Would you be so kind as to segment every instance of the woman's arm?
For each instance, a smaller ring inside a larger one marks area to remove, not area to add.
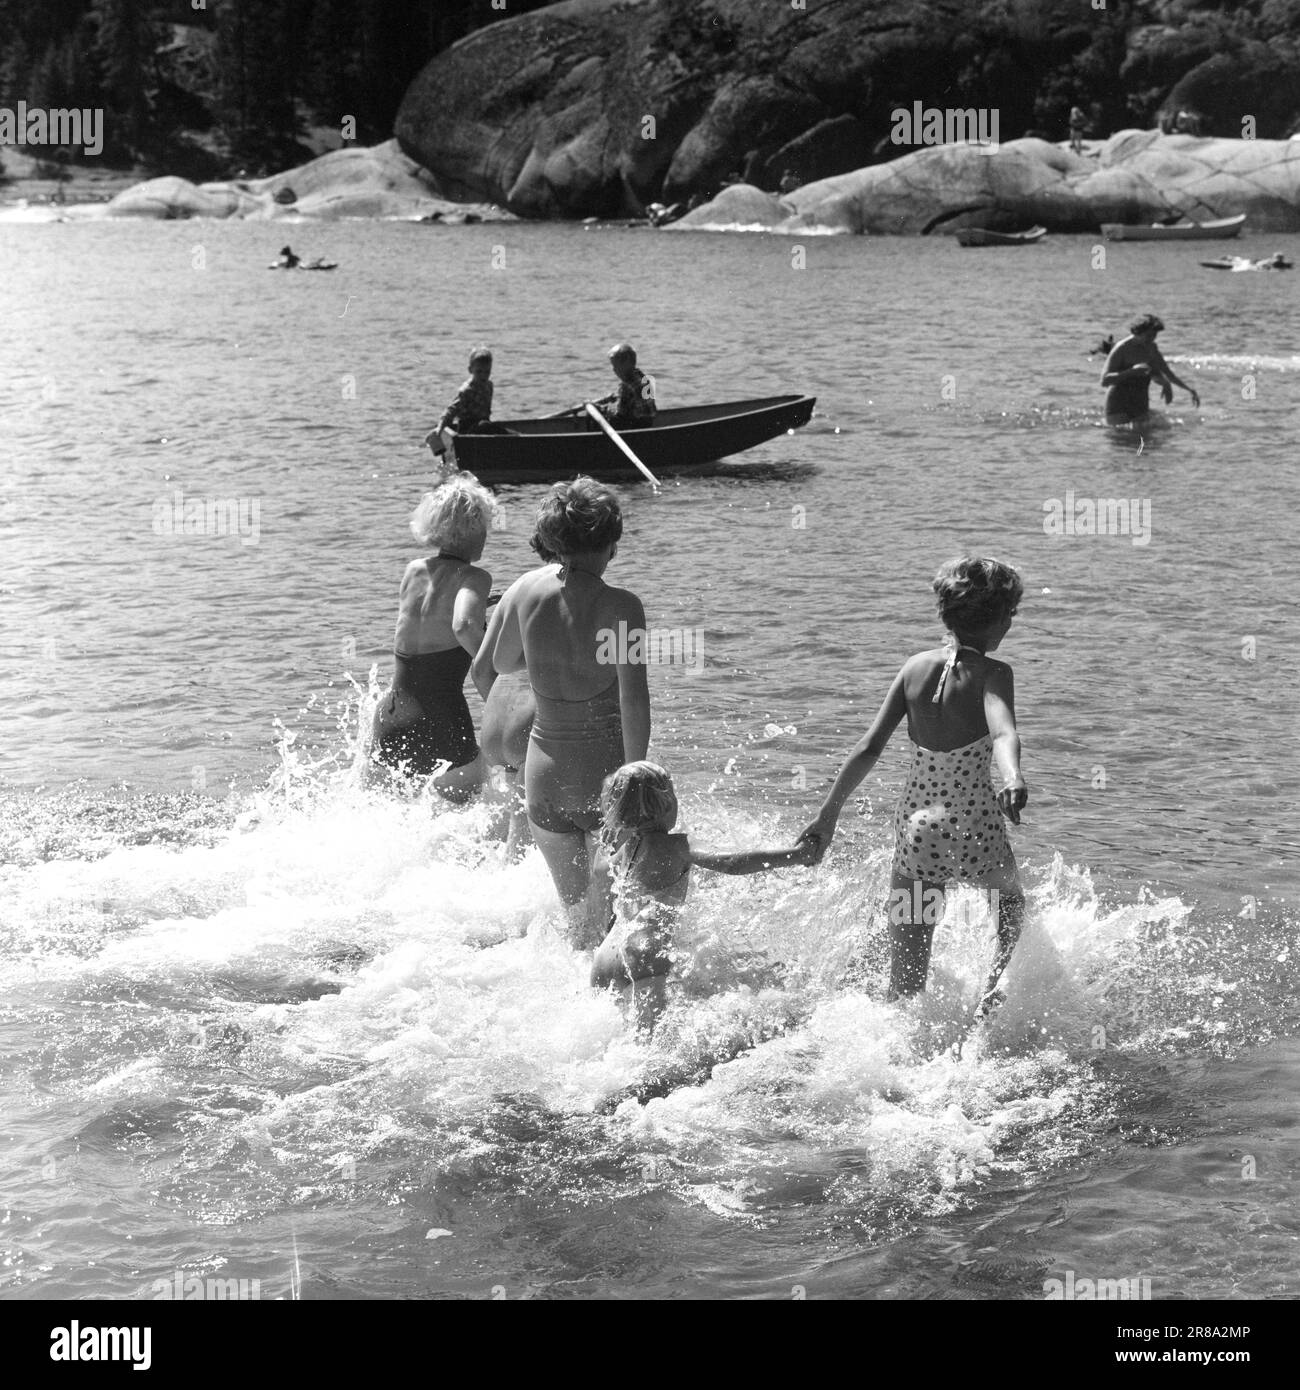
[[[451,626],[453,632],[461,646],[473,656],[477,655],[484,641],[486,628],[486,595],[491,582],[491,575],[485,571],[479,570],[472,573],[461,586],[456,595]]]
[[[617,667],[625,762],[641,761],[646,757],[651,731],[651,720],[646,663],[643,659],[634,663],[620,663]],[[617,606],[619,620],[626,622],[628,632],[645,631],[646,622],[644,608],[639,598],[627,591],[621,591],[621,600]]]
[[[898,724],[906,714],[903,672],[900,668],[869,730],[854,748],[840,770],[814,821],[805,829],[800,838],[810,837],[819,842],[818,859],[828,845],[845,802],[878,760]]]
[[[1193,399],[1194,406],[1199,407],[1200,399],[1197,392],[1178,377],[1158,349],[1153,347],[1152,351],[1155,357],[1158,371],[1163,378],[1189,392]],[[1167,403],[1172,400],[1172,391],[1168,391],[1164,398]]]
[[[1014,714],[1014,683],[1011,668],[1004,663],[990,661],[984,696],[984,712],[993,744],[993,755],[1005,784],[998,794],[999,804],[1013,823],[1019,824],[1019,812],[1027,803],[1028,795],[1020,767],[1021,747]]]
[[[498,674],[506,674],[524,669],[525,663],[515,604],[516,593],[521,577],[505,593],[494,609],[483,638],[471,667],[471,677],[481,696],[486,698]]]

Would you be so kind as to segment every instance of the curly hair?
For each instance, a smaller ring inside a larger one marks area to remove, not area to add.
[[[556,484],[539,506],[533,548],[544,555],[543,546],[553,560],[575,554],[597,551],[614,544],[621,538],[623,526],[620,506],[617,497],[609,490],[588,477],[581,476],[568,483]]]
[[[1162,332],[1165,326],[1162,321],[1155,314],[1148,314],[1138,318],[1129,325],[1130,334],[1135,335],[1147,331]]]
[[[991,557],[965,557],[944,563],[931,584],[937,599],[939,616],[947,628],[973,634],[986,630],[998,621],[1015,613],[1023,594],[1023,582],[1015,569]]]
[[[608,776],[603,783],[601,795],[602,824],[600,835],[607,847],[613,844],[622,831],[669,831],[678,818],[678,801],[670,775],[660,765],[647,761],[639,761],[624,765]]]
[[[410,530],[420,544],[458,553],[476,550],[480,553],[500,508],[492,494],[471,474],[463,473],[452,478],[433,491],[425,494],[411,515]]]

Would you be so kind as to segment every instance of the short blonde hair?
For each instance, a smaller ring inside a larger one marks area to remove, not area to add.
[[[482,548],[499,512],[499,506],[492,494],[471,474],[462,473],[424,495],[412,514],[410,528],[415,539],[422,544],[455,552]]]
[[[614,843],[621,832],[669,831],[678,817],[678,803],[671,777],[660,765],[644,760],[624,765],[608,776],[602,786],[601,801],[602,822],[601,839],[608,847]]]

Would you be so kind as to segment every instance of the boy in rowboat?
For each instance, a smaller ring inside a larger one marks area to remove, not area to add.
[[[654,380],[638,367],[636,353],[630,344],[624,342],[615,345],[609,352],[609,359],[620,384],[616,391],[605,397],[592,402],[617,430],[642,427],[652,424],[657,413]]]
[[[1173,384],[1189,392],[1194,407],[1200,407],[1199,394],[1175,374],[1155,345],[1155,338],[1165,327],[1156,315],[1145,315],[1130,325],[1130,336],[1114,347],[1105,364],[1100,385],[1109,388],[1105,406],[1106,425],[1118,425],[1139,422],[1150,413],[1148,392],[1151,380],[1161,383],[1163,401],[1167,404],[1173,401]]]
[[[486,346],[480,346],[470,353],[468,364],[469,376],[443,414],[438,424],[425,438],[435,455],[443,455],[450,447],[454,455],[454,438],[456,433],[506,433],[503,427],[494,425],[490,420],[494,387],[491,378],[493,355]]]

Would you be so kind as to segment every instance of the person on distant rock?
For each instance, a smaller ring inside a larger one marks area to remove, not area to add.
[[[797,190],[802,184],[799,178],[791,168],[786,168],[783,173],[778,186],[778,192],[781,196],[785,196]]]
[[[299,264],[301,258],[294,253],[288,245],[281,248],[277,264],[278,268],[296,268]]]
[[[1107,357],[1100,384],[1109,389],[1105,404],[1106,425],[1118,425],[1142,422],[1150,413],[1148,397],[1149,385],[1153,379],[1161,384],[1163,401],[1167,404],[1172,402],[1174,384],[1190,393],[1194,407],[1200,408],[1199,394],[1175,374],[1155,345],[1155,338],[1165,327],[1156,315],[1145,315],[1130,324],[1130,336],[1120,341]]]
[[[1076,105],[1071,108],[1069,115],[1069,128],[1071,148],[1074,153],[1083,154],[1083,138],[1087,125],[1087,117],[1081,108]]]
[[[610,349],[609,358],[613,369],[619,380],[619,388],[608,396],[592,402],[616,429],[624,430],[643,427],[653,424],[657,411],[654,379],[637,367],[637,356],[630,343],[620,342]]]
[[[437,456],[449,451],[454,459],[454,439],[457,434],[472,433],[509,433],[504,427],[495,424],[490,420],[494,388],[491,379],[493,356],[487,346],[480,346],[470,353],[468,364],[469,376],[443,414],[438,424],[426,437],[425,441]]]

